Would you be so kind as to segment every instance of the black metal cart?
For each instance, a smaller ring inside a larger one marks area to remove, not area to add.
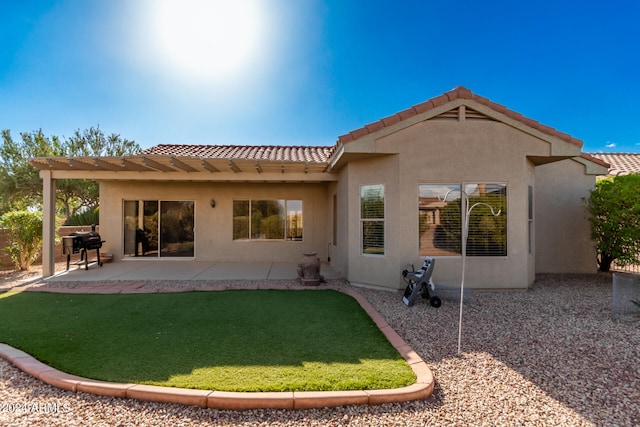
[[[88,270],[89,265],[96,263],[101,267],[102,263],[100,259],[100,249],[105,241],[101,240],[100,234],[95,231],[95,226],[92,226],[92,231],[79,231],[71,233],[67,236],[63,236],[63,252],[67,257],[67,262],[66,269],[69,270],[70,264],[79,266],[84,265],[86,270]],[[80,261],[71,263],[70,260],[72,254],[76,254],[80,252]],[[89,250],[96,250],[96,260],[89,261]]]

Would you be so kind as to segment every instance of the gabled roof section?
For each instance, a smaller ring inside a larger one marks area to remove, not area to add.
[[[521,114],[507,108],[488,99],[475,94],[465,87],[459,86],[452,90],[441,95],[397,113],[367,125],[343,135],[338,138],[338,144],[346,144],[406,120],[434,109],[449,102],[457,100],[472,100],[496,112],[506,116],[529,127],[548,135],[563,140],[581,149],[583,142],[567,134],[528,118]]]
[[[592,153],[588,155],[593,159],[596,159],[603,163],[609,170],[608,175],[610,176],[625,175],[635,173],[640,173],[640,153]]]

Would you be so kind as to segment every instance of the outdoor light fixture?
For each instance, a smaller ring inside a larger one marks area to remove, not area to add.
[[[210,200],[210,204],[212,208],[215,208],[216,204],[215,200],[213,198]]]

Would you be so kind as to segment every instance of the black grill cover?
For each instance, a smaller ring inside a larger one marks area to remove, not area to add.
[[[80,249],[84,249],[88,250],[93,249],[98,249],[102,247],[102,241],[100,236],[98,232],[92,231],[77,231],[68,235],[74,237],[73,244],[73,250],[76,254]]]

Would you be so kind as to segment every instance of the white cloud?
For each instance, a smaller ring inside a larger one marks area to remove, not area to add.
[[[606,147],[608,148],[612,148],[616,147],[616,143],[610,142],[609,141],[606,143]]]

